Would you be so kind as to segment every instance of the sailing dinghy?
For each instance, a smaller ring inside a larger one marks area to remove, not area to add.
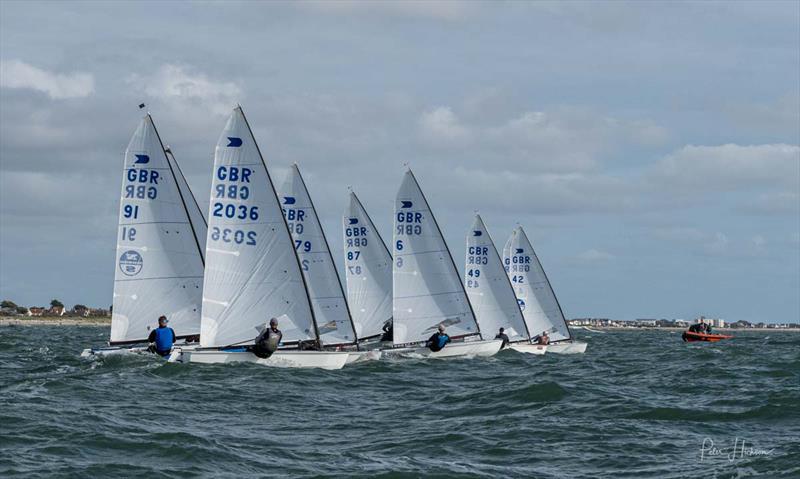
[[[440,229],[410,168],[406,172],[396,198],[393,238],[393,348],[385,351],[436,358],[460,356],[490,356],[496,354],[503,342],[499,340],[483,340],[471,306],[458,272]],[[438,352],[433,352],[423,345],[440,324],[445,325],[447,333],[453,341]]]
[[[300,350],[301,344],[318,343],[320,337],[299,260],[270,175],[241,107],[237,107],[231,114],[216,146],[209,216],[199,349],[183,351],[175,360],[204,363],[249,362],[276,367],[315,367],[327,369],[341,369],[350,355],[346,352]],[[278,319],[283,336],[280,348],[269,358],[259,358],[247,350],[265,323],[274,317]]]
[[[548,350],[546,345],[531,344],[530,335],[514,291],[499,254],[480,215],[476,214],[475,219],[466,239],[466,256],[464,285],[481,331],[488,335],[502,328],[509,339],[508,347],[517,351],[531,354],[542,355]]]
[[[191,339],[200,333],[200,320],[206,222],[175,158],[164,147],[151,117],[148,113],[141,121],[132,138],[125,153],[118,226],[111,329],[109,347],[83,350],[82,356],[107,355],[147,351],[146,343],[152,327],[157,327],[157,318],[162,315],[166,316],[179,341]]]
[[[386,328],[392,327],[392,257],[373,222],[355,193],[350,191],[348,206],[343,216],[344,249],[347,297],[357,337],[362,344],[369,345],[378,344]]]
[[[588,343],[574,340],[562,310],[544,270],[526,234],[521,226],[517,226],[505,246],[504,251],[504,263],[509,278],[512,284],[527,326],[532,335],[538,335],[545,330],[551,338],[547,348],[547,353],[567,354],[584,353]]]
[[[281,190],[281,205],[291,235],[308,291],[309,297],[321,343],[324,348],[350,349],[351,354],[348,359],[348,363],[370,359],[379,359],[380,352],[357,351],[358,339],[345,296],[343,287],[318,215],[298,166],[293,164]]]

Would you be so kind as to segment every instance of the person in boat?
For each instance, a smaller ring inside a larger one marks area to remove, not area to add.
[[[163,315],[158,318],[158,328],[152,330],[148,337],[148,342],[150,343],[149,350],[161,356],[168,356],[171,352],[176,339],[175,333],[173,329],[167,326],[168,319]]]
[[[278,328],[278,321],[275,317],[269,320],[269,326],[264,329],[256,338],[252,350],[253,354],[260,358],[268,358],[277,350],[282,338],[282,333]]]
[[[383,334],[380,339],[380,341],[386,341],[390,342],[393,341],[393,323],[391,319],[384,324],[382,328]]]
[[[688,331],[694,333],[705,333],[706,331],[706,327],[702,319],[700,322],[694,324],[689,327]]]
[[[712,334],[712,326],[710,321],[705,323],[705,327],[704,332],[707,334]]]
[[[442,350],[447,344],[451,342],[450,338],[445,332],[445,326],[442,324],[438,324],[438,331],[431,336],[426,343],[426,346],[433,352],[437,352]]]
[[[543,331],[541,335],[537,336],[536,341],[537,344],[542,345],[548,345],[550,341],[549,336],[547,333],[547,331]]]
[[[501,327],[498,334],[496,335],[494,339],[499,339],[503,341],[500,349],[502,350],[503,349],[508,345],[510,341],[508,336],[504,332],[504,328]]]

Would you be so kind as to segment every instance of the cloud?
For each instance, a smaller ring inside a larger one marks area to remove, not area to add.
[[[596,249],[589,249],[579,254],[575,257],[578,261],[586,263],[600,263],[607,262],[614,259],[614,255],[607,252]]]
[[[334,0],[309,0],[299,2],[300,6],[316,11],[336,13],[371,13],[385,15],[428,18],[447,20],[454,20],[463,18],[473,11],[476,2],[460,2],[448,0],[420,0],[386,1]]]
[[[688,145],[663,158],[653,168],[651,179],[663,187],[668,186],[687,190],[716,191],[734,191],[742,188],[765,187],[779,187],[796,191],[800,182],[800,147],[796,145],[780,144],[769,144],[744,146],[735,144],[726,144],[717,146],[702,146]]]
[[[18,60],[0,61],[0,88],[29,89],[45,93],[52,99],[84,98],[94,93],[94,77],[91,73],[75,72],[68,74],[53,73]]]
[[[462,144],[470,139],[469,130],[460,121],[449,107],[438,107],[430,111],[423,112],[419,120],[423,136],[433,141],[443,140],[449,142],[458,142]]]
[[[243,95],[241,89],[236,83],[228,81],[214,81],[204,74],[186,66],[171,64],[164,64],[156,71],[148,75],[133,74],[128,77],[127,82],[147,97],[163,101],[174,106],[182,106],[188,108],[198,106],[211,110],[217,114],[228,114],[233,107],[240,101]]]

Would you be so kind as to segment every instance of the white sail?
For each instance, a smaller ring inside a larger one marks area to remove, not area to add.
[[[167,155],[167,159],[174,172],[179,190],[186,203],[187,213],[192,224],[198,241],[203,259],[205,259],[205,244],[207,236],[207,220],[204,215],[203,211],[196,200],[196,196],[193,195],[186,179],[177,161],[168,146],[166,150]]]
[[[195,234],[206,226],[199,220],[193,223],[187,209],[194,200],[187,186],[179,189],[173,165],[168,159],[151,117],[147,115],[141,121],[126,150],[119,216],[111,334],[111,344],[145,341],[150,329],[156,326],[158,317],[164,314],[179,337],[198,334],[200,329],[203,265],[200,242]]]
[[[394,264],[393,269],[393,341],[395,345],[424,341],[435,332],[438,325],[443,323],[447,328],[447,332],[452,338],[480,333],[458,272],[427,202],[412,172],[408,169],[396,197],[393,239]]]
[[[316,338],[313,316],[294,247],[269,173],[241,108],[237,107],[230,116],[216,146],[209,214],[209,228],[207,236],[201,332],[201,347],[216,347],[252,343],[260,326],[273,317],[279,318],[284,342]]]
[[[546,330],[552,342],[571,339],[571,335],[564,316],[553,290],[528,238],[521,226],[517,226],[504,247],[504,264],[509,278],[512,284],[530,334],[535,337]]]
[[[465,288],[478,323],[485,335],[495,334],[503,327],[511,342],[525,340],[530,337],[514,292],[497,250],[480,216],[477,214],[466,240]]]
[[[293,165],[281,190],[281,201],[283,210],[294,244],[308,290],[308,294],[322,343],[327,345],[353,343],[357,341],[341,282],[319,219],[297,165]]]
[[[351,192],[349,196],[349,203],[343,217],[344,248],[348,302],[358,338],[369,338],[382,334],[383,326],[392,319],[392,257],[371,219],[355,194]]]

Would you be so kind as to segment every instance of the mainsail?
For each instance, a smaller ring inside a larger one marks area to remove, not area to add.
[[[241,108],[237,107],[230,116],[216,146],[210,205],[204,281],[201,333],[201,347],[216,347],[252,343],[260,327],[274,317],[279,319],[284,343],[317,337],[311,308],[293,244],[269,173]]]
[[[527,330],[520,307],[500,257],[480,215],[476,215],[474,222],[467,236],[466,245],[467,246],[464,284],[478,323],[485,334],[496,334],[501,326],[512,342],[526,340],[530,337]]]
[[[476,321],[459,275],[439,228],[426,200],[412,172],[408,169],[396,197],[393,239],[394,256],[393,277],[393,341],[395,345],[424,341],[434,332],[439,324],[444,324],[450,337],[480,335]]]
[[[167,159],[172,168],[176,178],[178,188],[181,192],[182,197],[185,198],[187,214],[192,225],[198,242],[203,260],[205,259],[205,245],[207,237],[207,220],[195,197],[189,188],[188,183],[178,163],[169,147],[165,149],[167,155]]]
[[[530,334],[535,336],[546,330],[552,342],[571,339],[571,335],[563,313],[554,292],[527,236],[520,225],[512,233],[504,249],[504,264],[509,278],[512,284]]]
[[[189,211],[196,203],[185,181],[179,181],[176,170],[177,163],[168,158],[151,117],[147,115],[141,121],[126,150],[119,216],[111,333],[110,344],[136,343],[146,340],[150,329],[156,325],[158,316],[165,315],[179,338],[199,333],[202,291],[203,259],[201,241],[197,234],[205,232],[205,224],[201,217],[192,216]]]
[[[351,191],[348,205],[343,217],[344,247],[348,301],[357,335],[361,339],[373,337],[380,335],[384,325],[392,320],[392,257],[371,219],[354,192]]]
[[[283,210],[308,289],[308,293],[322,344],[329,345],[354,343],[357,339],[344,294],[343,288],[321,225],[304,181],[296,164],[291,167],[290,172],[281,190],[281,201]]]

